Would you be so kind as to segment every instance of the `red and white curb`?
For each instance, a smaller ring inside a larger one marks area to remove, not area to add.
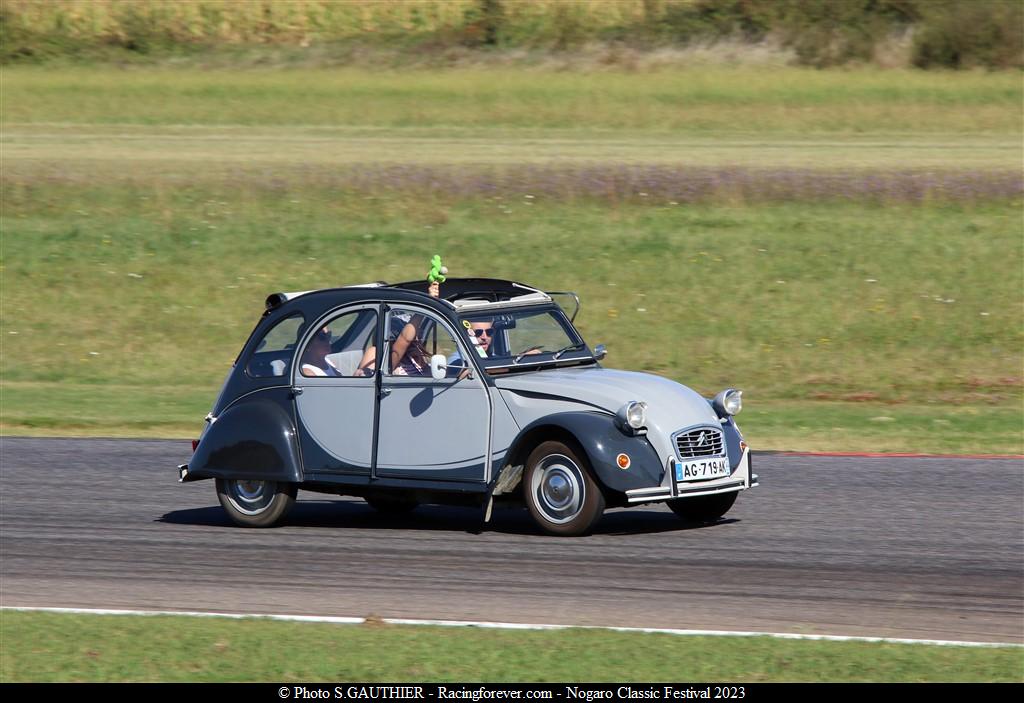
[[[455,627],[469,627],[487,629],[530,630],[568,630],[573,629],[602,630],[618,632],[662,634],[683,636],[768,637],[780,639],[823,641],[884,643],[993,648],[998,647],[1024,647],[1022,643],[1000,643],[860,636],[827,635],[749,631],[738,631],[574,625],[512,623],[483,621],[392,618],[378,618],[276,614],[230,613],[191,611],[171,611],[3,606],[0,610],[9,611],[102,615],[177,616],[234,619],[258,619],[278,621],[336,624],[364,624],[369,621],[394,625]]]

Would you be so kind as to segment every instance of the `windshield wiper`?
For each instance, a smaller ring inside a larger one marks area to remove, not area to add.
[[[543,345],[534,345],[529,347],[514,357],[513,362],[514,364],[518,364],[521,359],[532,352],[538,352],[543,349]]]
[[[564,354],[571,351],[575,351],[583,349],[587,346],[583,343],[577,343],[575,344],[569,345],[555,352],[552,358],[553,360],[557,360]]]

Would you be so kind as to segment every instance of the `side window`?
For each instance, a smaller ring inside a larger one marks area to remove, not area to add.
[[[447,329],[433,316],[409,310],[393,309],[389,317],[389,337],[392,341],[388,372],[391,376],[430,376],[430,358],[437,353],[450,360],[458,354],[459,349],[457,343]]]
[[[280,377],[287,375],[292,356],[301,330],[304,323],[304,318],[298,314],[283,319],[271,328],[258,343],[246,367],[248,375],[255,378]]]
[[[374,377],[376,366],[376,347],[374,343],[377,315],[374,309],[366,308],[343,313],[330,319],[316,330],[310,338],[301,356],[300,373],[306,377]]]

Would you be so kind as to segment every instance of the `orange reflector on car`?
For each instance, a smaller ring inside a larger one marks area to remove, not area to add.
[[[631,464],[630,457],[626,454],[620,453],[617,457],[617,463],[620,469],[624,470],[629,468]]]

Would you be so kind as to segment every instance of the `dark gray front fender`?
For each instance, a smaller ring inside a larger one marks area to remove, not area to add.
[[[288,388],[270,388],[244,397],[231,406],[216,419],[203,436],[188,466],[189,478],[222,478],[301,482],[303,477],[296,439],[296,433],[290,410],[291,401]]]
[[[662,480],[664,469],[654,449],[644,436],[627,435],[616,426],[613,416],[595,412],[565,412],[546,416],[525,427],[516,439],[509,454],[511,464],[523,464],[534,447],[549,439],[575,443],[584,453],[593,471],[594,477],[603,488],[620,494],[631,489],[659,486]],[[620,469],[616,461],[618,454],[626,454],[630,459],[629,469]]]
[[[734,471],[738,468],[742,458],[743,451],[740,445],[741,437],[739,430],[732,417],[729,417],[727,421],[721,425],[730,461],[731,469]]]

